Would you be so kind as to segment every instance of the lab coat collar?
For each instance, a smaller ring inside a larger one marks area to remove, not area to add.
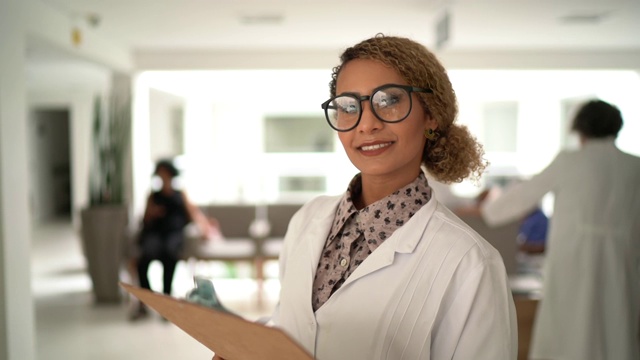
[[[605,147],[615,147],[615,142],[616,138],[612,136],[608,136],[610,137],[598,138],[590,138],[585,141],[583,145],[583,148],[587,148],[598,147],[602,146]]]
[[[396,253],[412,253],[420,242],[424,237],[423,235],[432,216],[439,204],[433,196],[429,202],[422,207],[408,222],[394,232],[389,238],[367,257],[363,263],[348,277],[342,287],[348,286],[348,284],[366,275],[392,264]]]
[[[301,229],[300,236],[304,236],[304,240],[299,242],[301,254],[306,252],[308,257],[302,257],[309,260],[304,265],[292,271],[300,271],[300,275],[304,280],[298,285],[305,288],[301,290],[303,294],[311,294],[314,280],[319,260],[321,255],[334,218],[336,209],[342,197],[338,196],[337,197],[325,198],[308,209],[311,217],[304,229]],[[310,299],[305,302],[309,316],[313,317],[313,310]]]

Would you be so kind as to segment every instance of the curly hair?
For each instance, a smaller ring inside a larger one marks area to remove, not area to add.
[[[336,84],[342,68],[347,62],[356,59],[365,59],[378,61],[396,70],[409,85],[433,89],[433,94],[421,93],[417,94],[426,113],[437,121],[436,138],[432,140],[427,139],[422,157],[422,164],[437,180],[446,183],[459,182],[467,178],[478,179],[487,166],[482,145],[478,143],[465,126],[454,123],[458,112],[456,96],[446,71],[434,54],[421,44],[407,38],[379,34],[344,50],[340,58],[340,65],[333,68],[332,79],[329,85],[331,96],[336,96]]]

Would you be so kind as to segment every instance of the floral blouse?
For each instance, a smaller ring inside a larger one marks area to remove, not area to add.
[[[314,311],[321,307],[367,257],[397,229],[405,223],[424,205],[430,200],[433,193],[423,172],[411,183],[380,200],[360,210],[356,209],[352,199],[359,197],[362,189],[360,174],[356,175],[349,185],[337,208],[332,227],[320,258],[313,285],[312,304]]]

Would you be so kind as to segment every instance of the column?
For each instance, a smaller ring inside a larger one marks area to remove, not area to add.
[[[34,309],[31,291],[30,260],[30,224],[28,178],[26,97],[25,74],[25,46],[26,38],[23,26],[24,20],[23,8],[19,0],[2,0],[0,4],[0,191],[0,296],[3,300],[0,307],[0,360],[35,360]]]

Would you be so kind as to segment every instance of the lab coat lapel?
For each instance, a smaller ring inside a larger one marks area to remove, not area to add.
[[[299,268],[301,272],[304,268],[305,273],[301,274],[305,288],[305,293],[311,293],[311,289],[317,268],[319,259],[321,255],[335,215],[335,210],[341,198],[337,198],[336,202],[318,209],[309,223],[302,231],[300,235],[304,237],[304,241],[300,242],[302,247],[300,253],[306,255],[300,258],[305,262]]]
[[[438,204],[434,197],[424,206],[403,226],[397,229],[389,238],[367,257],[363,263],[348,277],[343,286],[343,287],[356,280],[373,272],[392,264],[396,253],[409,253],[413,252],[420,241],[426,228],[428,223]]]

